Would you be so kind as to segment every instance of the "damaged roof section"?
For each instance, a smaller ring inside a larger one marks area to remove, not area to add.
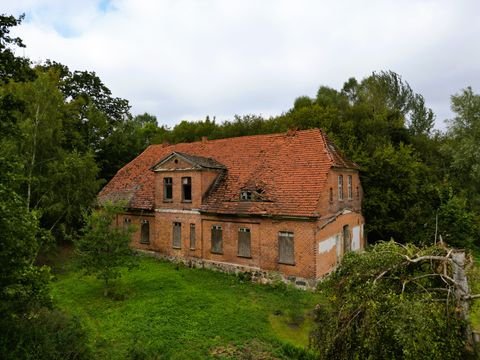
[[[281,215],[311,217],[318,217],[317,210],[320,193],[325,190],[328,172],[333,167],[359,169],[356,164],[346,159],[321,130],[314,129],[277,134],[250,136],[172,145],[151,145],[141,154],[117,172],[115,176],[102,190],[99,195],[99,199],[116,198],[128,194],[129,208],[154,210],[154,171],[161,171],[162,165],[175,156],[187,162],[197,169],[211,169],[221,172],[214,184],[203,197],[203,203],[200,210],[207,213],[258,215]],[[241,191],[255,191],[260,194],[254,201],[241,201]]]
[[[346,158],[342,153],[330,139],[323,131],[322,133],[325,143],[327,147],[326,148],[333,163],[333,167],[344,168],[359,169],[359,166],[354,162]]]

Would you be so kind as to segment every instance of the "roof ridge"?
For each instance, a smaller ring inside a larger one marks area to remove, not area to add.
[[[234,139],[242,139],[254,137],[278,137],[285,136],[283,137],[292,136],[290,132],[292,130],[287,130],[286,132],[274,133],[258,134],[248,135],[244,135],[214,139],[209,139],[205,142],[204,140],[200,140],[189,142],[183,142],[172,144],[153,144],[149,145],[146,149],[149,147],[163,147],[165,148],[170,147],[174,147],[182,144],[211,143],[223,141],[228,141]],[[301,134],[311,132],[318,132],[323,133],[322,129],[318,128],[309,128],[311,129],[295,130],[293,136],[300,133]]]

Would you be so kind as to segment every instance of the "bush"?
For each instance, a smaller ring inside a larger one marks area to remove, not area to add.
[[[57,310],[51,310],[44,308],[35,316],[29,319],[6,320],[1,318],[0,323],[0,330],[2,334],[0,338],[0,352],[4,360],[37,359],[91,359],[93,355],[88,340],[87,334],[80,322],[78,318],[69,316]]]
[[[322,359],[461,359],[465,349],[465,322],[462,318],[461,305],[455,299],[455,284],[449,282],[452,277],[450,262],[444,259],[452,254],[447,249],[439,247],[419,248],[412,245],[401,246],[393,242],[376,244],[364,254],[350,253],[346,255],[340,268],[327,279],[319,285],[319,290],[328,297],[329,303],[316,307],[315,312],[317,326],[312,335],[313,346],[319,351]]]

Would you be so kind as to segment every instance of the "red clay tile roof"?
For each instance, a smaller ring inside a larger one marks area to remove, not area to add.
[[[154,172],[149,169],[162,159],[174,152],[213,159],[227,168],[223,178],[211,189],[200,210],[207,212],[230,214],[282,215],[312,217],[318,216],[317,212],[319,196],[324,189],[328,172],[331,167],[358,168],[356,164],[345,159],[321,130],[313,129],[278,134],[250,136],[172,145],[151,145],[136,158],[119,170],[112,180],[99,193],[99,200],[127,200],[130,208],[149,210],[154,209]],[[240,190],[259,186],[265,191],[262,195],[263,201],[239,201]]]

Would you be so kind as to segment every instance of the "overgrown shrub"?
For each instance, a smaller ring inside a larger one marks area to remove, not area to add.
[[[312,344],[319,351],[321,359],[461,359],[465,348],[465,325],[460,312],[460,305],[456,301],[454,289],[447,277],[451,277],[451,262],[440,260],[448,256],[448,249],[440,247],[418,248],[412,245],[402,246],[393,242],[377,244],[363,254],[351,253],[346,255],[340,268],[321,284],[318,289],[330,299],[327,305],[317,306],[315,313],[317,326],[312,335]]]
[[[44,308],[32,318],[14,319],[7,320],[5,319],[0,319],[0,329],[2,336],[0,336],[0,350],[1,358],[6,360],[35,359],[74,359],[78,360],[85,359],[92,359],[93,354],[88,341],[87,333],[80,322],[78,318],[68,316],[60,311],[56,310],[51,310]]]

